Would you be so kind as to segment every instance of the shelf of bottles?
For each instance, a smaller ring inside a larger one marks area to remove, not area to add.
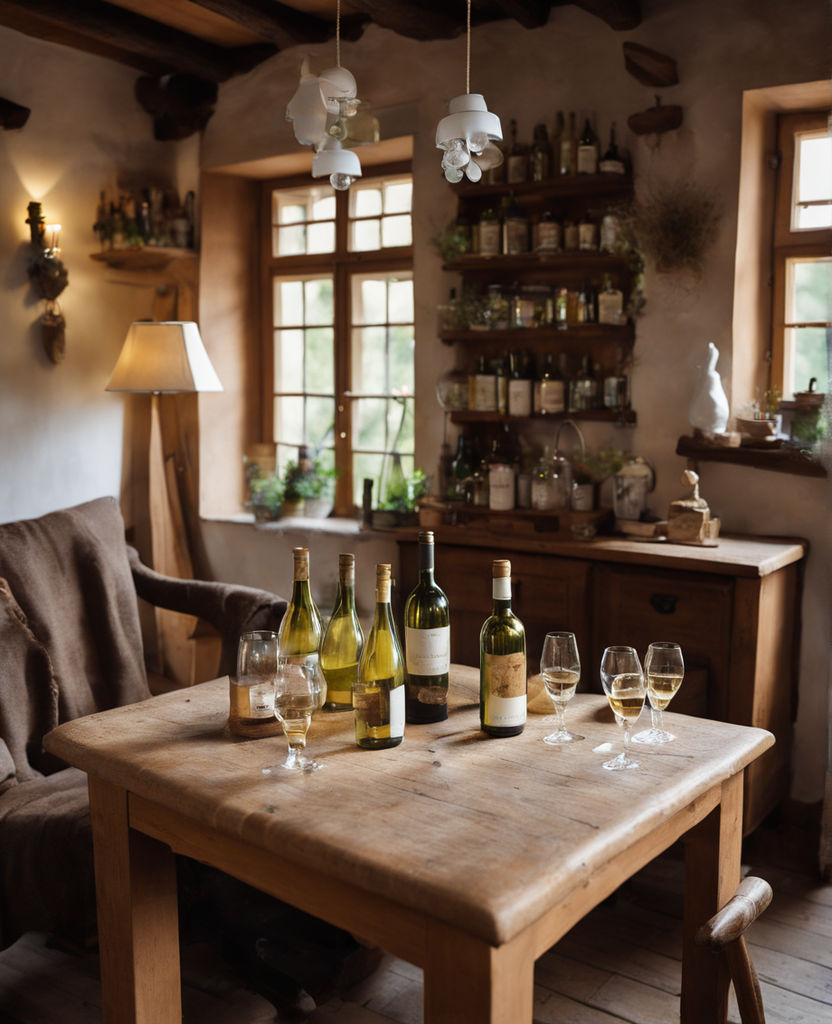
[[[537,349],[541,343],[548,349],[553,341],[561,345],[591,343],[631,343],[635,334],[632,323],[617,325],[590,323],[583,323],[561,329],[550,327],[478,329],[440,329],[439,336],[447,344],[469,345],[479,349],[512,346],[517,342],[525,348]]]
[[[594,408],[579,410],[575,409],[559,413],[539,414],[532,414],[528,416],[520,416],[507,413],[466,409],[450,411],[451,422],[459,425],[484,423],[513,424],[533,421],[540,422],[558,421],[563,419],[613,422],[622,425],[635,425],[636,415],[633,410],[626,408]]]

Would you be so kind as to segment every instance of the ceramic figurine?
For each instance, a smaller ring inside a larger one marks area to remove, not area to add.
[[[691,496],[671,502],[668,515],[666,534],[669,541],[677,543],[692,544],[703,546],[717,546],[720,526],[720,519],[711,516],[708,504],[699,494],[699,475],[691,470],[686,470],[682,475],[682,483],[692,490]]]
[[[716,368],[720,353],[712,341],[708,343],[708,361],[697,385],[689,407],[690,422],[695,431],[707,436],[725,433],[729,415],[729,404]]]

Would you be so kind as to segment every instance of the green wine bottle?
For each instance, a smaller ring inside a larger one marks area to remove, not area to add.
[[[352,710],[352,686],[357,677],[359,660],[364,641],[362,629],[356,613],[355,602],[355,555],[343,552],[339,557],[339,580],[334,609],[325,630],[321,644],[320,657],[321,670],[327,685],[326,701],[322,710],[329,711]]]
[[[366,749],[378,749],[396,746],[403,741],[405,720],[405,667],[390,606],[391,566],[380,562],[377,566],[376,603],[374,619],[369,636],[361,653],[358,676],[352,691],[355,719],[356,745]]]
[[[449,604],[446,596],[434,580],[434,535],[430,530],[418,534],[419,556],[419,581],[407,599],[404,612],[406,672],[406,722],[421,723],[440,721],[447,718],[447,707],[450,660],[450,629]]]
[[[527,690],[525,634],[523,625],[511,610],[511,566],[509,560],[494,560],[492,567],[493,610],[482,626],[480,637],[480,718],[482,730],[491,736],[502,737],[517,735],[523,731],[526,719],[526,698]]]
[[[319,654],[322,630],[321,617],[310,590],[309,571],[309,549],[304,547],[293,548],[293,588],[291,598],[280,624],[278,634],[279,656],[314,666],[318,682],[319,695],[316,705],[319,709],[324,704],[326,685],[320,671]]]

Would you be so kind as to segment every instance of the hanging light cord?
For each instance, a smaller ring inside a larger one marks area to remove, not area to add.
[[[471,0],[467,0],[467,40],[466,63],[466,94],[470,94],[470,70],[471,38]]]
[[[336,66],[341,68],[340,49],[340,18],[341,4],[340,0],[337,0],[336,5]],[[470,0],[469,1],[469,13],[470,11]]]

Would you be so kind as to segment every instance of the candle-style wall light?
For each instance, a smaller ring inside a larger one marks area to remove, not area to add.
[[[30,227],[32,245],[35,250],[35,256],[28,268],[28,276],[37,295],[46,302],[46,307],[41,319],[42,340],[46,354],[53,363],[61,362],[65,353],[65,320],[56,300],[68,284],[68,272],[60,257],[60,238],[61,224],[46,224],[41,203],[33,201],[28,204],[28,216],[26,222]]]

